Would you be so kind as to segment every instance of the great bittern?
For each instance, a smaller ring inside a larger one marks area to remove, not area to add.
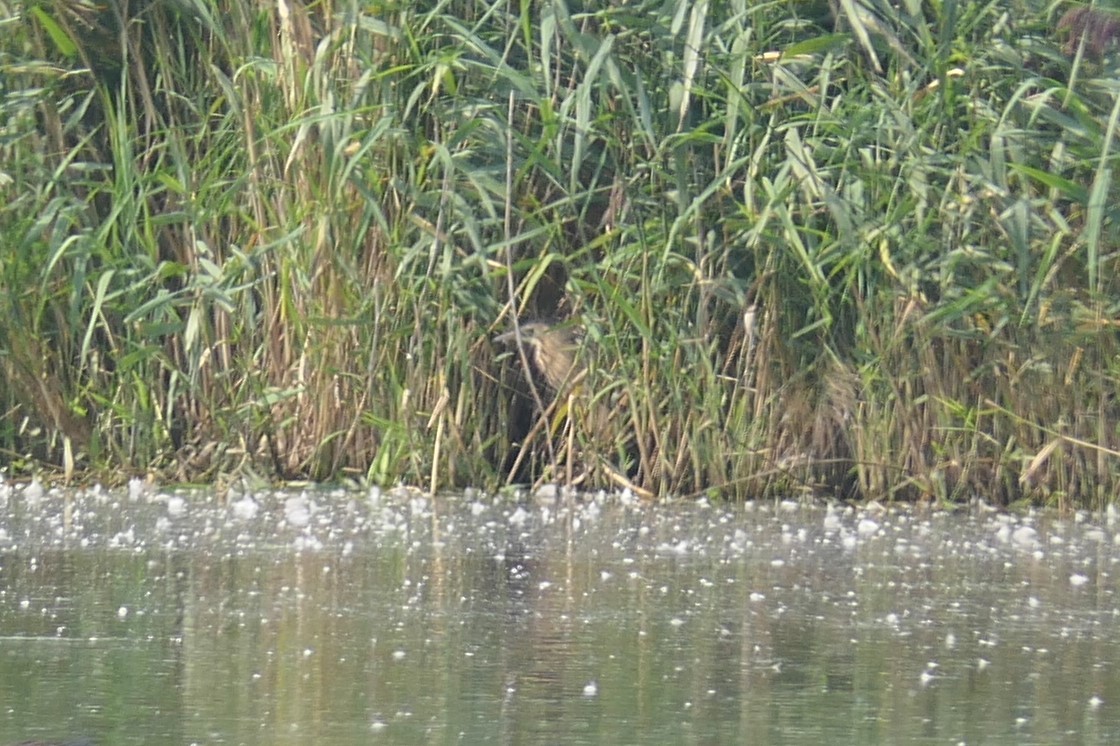
[[[516,345],[518,332],[527,357],[536,374],[541,377],[555,396],[573,385],[586,373],[582,368],[577,369],[576,358],[580,342],[571,327],[551,324],[542,320],[521,324],[518,328],[495,337],[494,342]]]
[[[626,413],[625,397],[616,405],[609,407],[601,402],[593,402],[589,391],[584,390],[580,397],[579,385],[587,375],[587,369],[578,360],[581,344],[580,338],[571,325],[555,324],[544,321],[521,323],[518,328],[495,337],[495,342],[516,346],[519,335],[525,356],[534,374],[545,383],[552,398],[551,402],[537,402],[538,406],[545,407],[551,412],[558,404],[566,419],[574,418],[582,422],[600,443],[615,436],[616,419],[625,427],[630,420]],[[617,486],[627,488],[644,497],[653,497],[652,493],[631,481],[624,472],[604,459],[593,459],[591,468],[604,475]],[[624,450],[638,450],[632,431],[623,438]],[[569,468],[573,451],[571,436],[565,438],[560,451],[567,451]],[[549,433],[556,424],[543,417],[541,423],[548,426]],[[574,482],[569,471],[569,484]],[[525,450],[524,445],[518,462]],[[554,468],[556,461],[553,453]]]
[[[1067,40],[1062,50],[1069,56],[1076,55],[1084,39],[1084,53],[1089,59],[1100,60],[1120,39],[1120,20],[1113,13],[1086,6],[1077,6],[1066,12],[1057,23],[1058,36],[1064,36]]]

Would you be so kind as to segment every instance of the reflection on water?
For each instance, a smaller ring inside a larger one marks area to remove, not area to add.
[[[645,743],[1113,743],[1120,739],[1120,615],[1114,578],[1120,533],[1111,516],[1003,516],[977,508],[957,514],[910,510],[856,511],[784,503],[730,506],[695,503],[652,507],[615,496],[545,502],[473,495],[431,499],[408,494],[321,492],[239,496],[222,505],[206,494],[151,495],[92,491],[34,497],[0,484],[0,744],[91,737],[96,744],[343,744],[372,742]]]

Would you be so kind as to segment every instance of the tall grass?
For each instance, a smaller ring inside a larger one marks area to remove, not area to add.
[[[502,2],[267,4],[156,0],[146,5],[0,1],[6,18],[0,38],[0,273],[0,454],[13,470],[45,463],[98,474],[154,471],[184,481],[244,474],[325,479],[347,474],[438,489],[536,479],[628,486],[649,494],[746,496],[807,491],[880,498],[985,498],[1099,505],[1116,493],[1118,469],[1114,134],[1119,119],[1112,57],[1065,53],[1050,6],[972,3],[800,2]],[[517,359],[489,341],[518,317],[574,318],[586,332],[587,382],[540,426]]]

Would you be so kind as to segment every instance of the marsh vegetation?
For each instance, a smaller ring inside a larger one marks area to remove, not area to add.
[[[213,0],[106,3],[0,0],[0,285],[0,453],[12,472],[52,465],[68,473],[150,473],[189,482],[243,476],[328,479],[346,475],[431,489],[545,479],[599,487],[622,478],[650,494],[751,496],[801,490],[850,496],[953,499],[979,491],[990,498],[1098,505],[1116,495],[1119,477],[1115,142],[1120,113],[1110,39],[1070,40],[1084,25],[1056,23],[1066,8],[1037,2],[645,2],[245,3]],[[518,319],[559,319],[579,328],[581,383],[561,399],[530,384],[517,353],[492,342]]]

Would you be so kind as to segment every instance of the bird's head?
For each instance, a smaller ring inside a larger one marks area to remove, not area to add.
[[[542,377],[554,392],[559,392],[565,385],[573,383],[575,378],[581,372],[575,370],[579,340],[573,326],[565,324],[556,324],[544,321],[532,321],[518,325],[512,330],[495,337],[493,341],[512,346],[516,345],[519,338],[527,357],[537,374]]]

